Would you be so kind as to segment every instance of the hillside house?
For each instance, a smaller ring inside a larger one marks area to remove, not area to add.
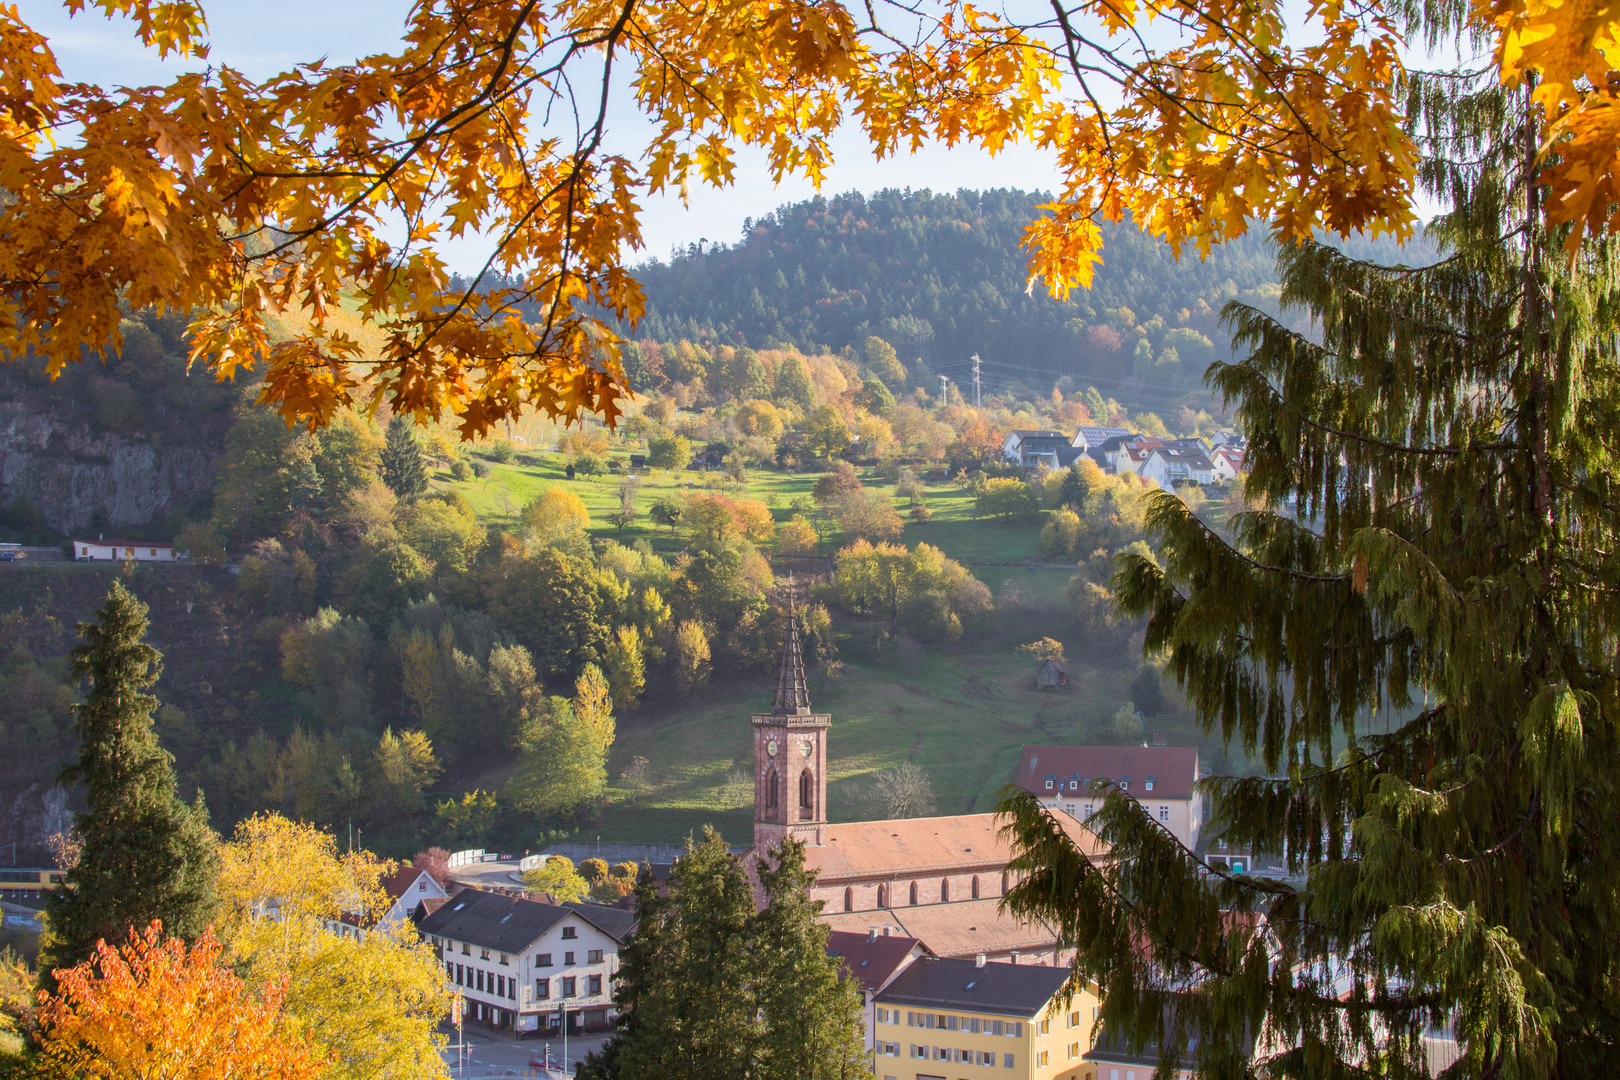
[[[112,561],[167,562],[178,561],[173,544],[166,542],[98,539],[94,540],[76,539],[71,541],[76,561]]]
[[[1093,814],[1100,802],[1091,790],[1094,782],[1100,779],[1114,782],[1190,850],[1197,848],[1203,823],[1203,803],[1194,786],[1199,774],[1197,749],[1181,747],[1025,746],[1022,750],[1016,783],[1036,796],[1044,807],[1083,822]]]
[[[1246,450],[1239,446],[1222,445],[1216,447],[1209,455],[1217,482],[1223,482],[1235,479],[1237,475],[1246,471]]]
[[[1137,471],[1141,475],[1157,484],[1166,491],[1172,491],[1177,484],[1187,483],[1208,484],[1216,481],[1215,467],[1202,446],[1193,447],[1164,444],[1151,449]]]
[[[1020,429],[1009,432],[1003,444],[1003,455],[1005,459],[1026,468],[1035,468],[1043,465],[1054,469],[1059,467],[1065,451],[1070,449],[1069,437],[1059,430]]]
[[[1049,658],[1043,661],[1038,670],[1036,680],[1038,689],[1049,689],[1067,685],[1068,679],[1064,666],[1055,659]]]
[[[448,893],[430,873],[404,864],[379,883],[390,902],[388,907],[374,916],[348,911],[342,913],[338,918],[327,920],[327,928],[341,935],[363,938],[368,931],[379,930],[386,932],[399,930],[424,901],[447,899]]]
[[[866,1050],[874,1051],[873,1034],[876,1022],[875,997],[915,960],[932,955],[917,938],[897,934],[881,933],[875,925],[864,934],[852,931],[830,931],[826,947],[827,953],[839,961],[840,977],[852,977],[858,980],[861,991]]]
[[[557,1030],[566,1022],[569,1034],[606,1027],[615,1014],[612,999],[613,982],[619,967],[619,950],[635,927],[635,914],[617,908],[585,903],[550,904],[466,888],[424,917],[417,932],[433,946],[456,993],[462,997],[467,1018],[515,1033]]]

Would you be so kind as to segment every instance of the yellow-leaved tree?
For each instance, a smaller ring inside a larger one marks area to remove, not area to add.
[[[1176,246],[1203,249],[1264,222],[1289,238],[1319,229],[1409,232],[1416,153],[1400,122],[1400,26],[1392,8],[1259,0],[1090,0],[1033,9],[1028,22],[961,0],[870,6],[835,0],[449,0],[410,6],[397,48],[348,63],[310,62],[260,81],[218,62],[136,90],[70,83],[61,75],[49,40],[12,9],[0,9],[0,357],[43,356],[52,369],[119,344],[119,319],[130,306],[190,314],[194,357],[221,376],[261,368],[261,398],[289,420],[321,425],[350,405],[456,420],[467,438],[530,409],[574,419],[591,410],[615,419],[624,385],[616,338],[592,313],[635,320],[645,303],[628,265],[640,243],[640,202],[653,192],[732,183],[740,149],[759,149],[771,174],[823,180],[835,131],[858,127],[881,157],[934,142],[998,150],[1017,141],[1051,150],[1059,171],[1058,195],[1028,233],[1031,272],[1056,294],[1089,282],[1101,247],[1098,220],[1126,217]],[[206,56],[206,13],[192,0],[88,0],[69,7],[130,16],[140,41],[162,55]],[[632,98],[652,132],[638,154],[605,144],[608,102],[615,93]],[[488,262],[454,285],[437,245],[472,233],[487,240]],[[383,343],[371,354],[361,346],[352,317]]]
[[[411,925],[374,925],[392,902],[380,884],[394,866],[363,852],[341,854],[334,837],[308,825],[266,813],[241,822],[232,838],[221,845],[220,902],[217,929],[226,957],[256,990],[287,985],[284,1009],[289,1028],[330,1062],[326,1077],[344,1080],[403,1080],[444,1075],[436,1024],[450,1011],[450,998],[443,972],[429,947],[417,940]],[[332,925],[346,916],[363,934],[339,933]]]

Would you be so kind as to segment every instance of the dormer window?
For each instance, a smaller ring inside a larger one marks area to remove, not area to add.
[[[1145,780],[1145,791],[1153,791],[1155,784],[1155,778],[1151,776]]]
[[[1051,779],[1047,779],[1045,782],[1045,788],[1049,790],[1053,789],[1054,785],[1054,781]]]

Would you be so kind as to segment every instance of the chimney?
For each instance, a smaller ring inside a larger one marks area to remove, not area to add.
[[[1020,955],[1018,951],[1015,950],[1011,952],[1010,958],[1010,962],[1015,965],[1019,963]]]
[[[986,954],[982,953],[976,954],[975,965],[978,968],[983,968],[986,964]]]
[[[890,935],[890,926],[886,924],[882,928],[882,935],[886,937]]]
[[[878,927],[874,925],[869,927],[869,934],[867,940],[868,942],[872,942],[876,940],[878,936]]]

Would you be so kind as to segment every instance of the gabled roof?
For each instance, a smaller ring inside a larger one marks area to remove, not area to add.
[[[829,932],[827,947],[828,955],[839,959],[842,973],[852,975],[860,981],[864,990],[871,992],[882,988],[906,962],[913,949],[921,945],[917,938],[900,935],[887,936],[839,930]]]
[[[1033,1021],[1068,979],[1068,968],[988,962],[980,968],[973,960],[957,959],[930,960],[921,959],[912,964],[876,997],[878,1001],[887,1004],[952,1009],[1001,1015]]]
[[[826,843],[805,848],[806,867],[817,871],[820,883],[824,885],[846,878],[890,875],[897,866],[922,875],[946,869],[1005,865],[1013,853],[1001,836],[995,814],[982,814],[829,824],[825,829]]]
[[[1048,429],[1013,429],[1008,435],[1009,440],[1015,437],[1021,440],[1033,438],[1068,440],[1068,436],[1060,431]]]
[[[1100,425],[1080,426],[1070,442],[1085,449],[1093,449],[1111,438],[1129,438],[1133,433],[1126,428]]]
[[[1208,455],[1202,448],[1196,449],[1165,445],[1152,448],[1148,453],[1148,457],[1156,455],[1168,462],[1183,464],[1192,469],[1209,470],[1214,467]]]
[[[119,547],[173,548],[173,542],[161,541],[114,539],[74,539],[69,543],[94,546]]]
[[[431,880],[432,876],[427,871],[418,869],[410,864],[401,864],[395,871],[382,879],[380,885],[393,900],[397,901],[406,896],[414,887],[421,877],[426,876]]]
[[[925,902],[913,907],[906,903],[906,891],[898,880],[895,906],[883,909],[825,914],[819,917],[836,931],[858,932],[872,925],[894,926],[902,935],[920,941],[929,952],[944,957],[972,957],[979,953],[1042,952],[1053,948],[1057,932],[1042,921],[1024,921],[1000,910],[1000,896],[946,903]],[[922,895],[925,900],[938,898],[938,884],[934,881],[931,893]]]
[[[567,917],[577,916],[620,942],[635,924],[634,914],[600,905],[574,903],[555,905],[470,889],[466,889],[426,916],[418,928],[419,932],[443,937],[510,954],[519,953]]]
[[[1197,749],[1188,747],[1122,747],[1027,745],[1022,748],[1020,764],[1015,782],[1036,795],[1050,795],[1043,785],[1048,774],[1066,778],[1077,775],[1087,781],[1102,778],[1115,781],[1127,778],[1154,778],[1154,789],[1150,794],[1133,782],[1129,793],[1139,798],[1187,799],[1191,797],[1193,784],[1197,777]],[[1082,784],[1079,794],[1086,794],[1086,785]]]

